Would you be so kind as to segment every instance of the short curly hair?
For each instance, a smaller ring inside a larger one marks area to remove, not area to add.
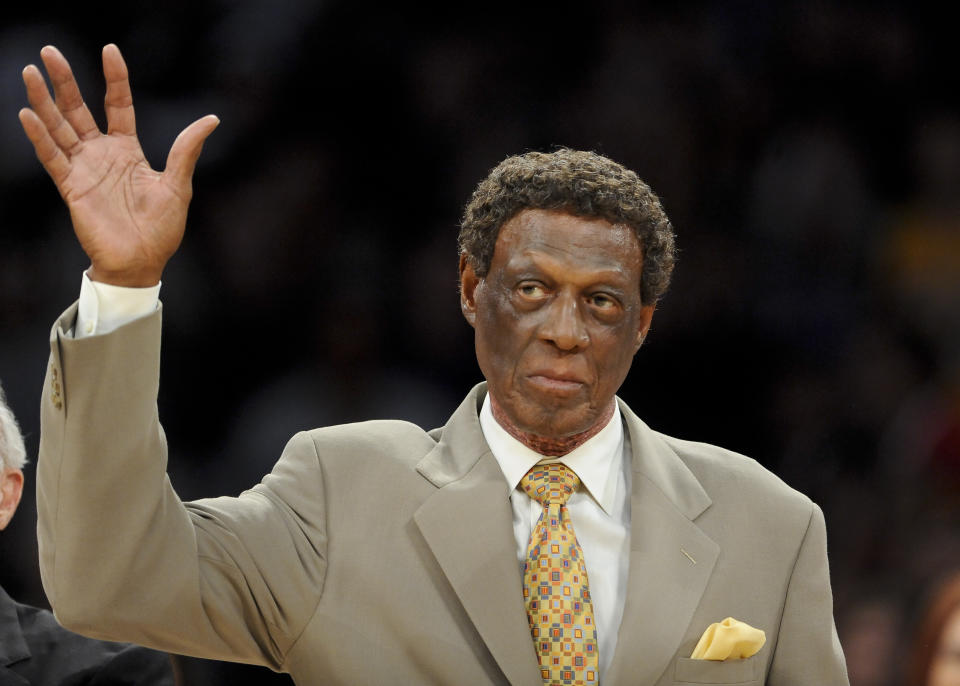
[[[674,230],[654,192],[633,172],[610,159],[594,152],[562,148],[550,153],[534,152],[508,157],[495,167],[478,185],[465,209],[458,238],[460,254],[464,255],[479,276],[485,276],[489,269],[500,228],[524,209],[556,210],[587,218],[602,218],[613,224],[630,226],[635,231],[643,252],[640,293],[643,304],[655,304],[667,290],[676,258]]]

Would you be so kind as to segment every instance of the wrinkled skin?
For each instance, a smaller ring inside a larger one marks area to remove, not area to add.
[[[503,225],[499,233],[489,271],[479,278],[465,256],[460,258],[461,304],[465,317],[474,328],[477,359],[493,399],[513,427],[534,436],[563,441],[603,425],[608,417],[613,401],[650,326],[655,305],[640,302],[642,251],[633,229],[600,219],[587,219],[555,211],[525,210]]]
[[[38,156],[69,209],[75,233],[91,262],[90,279],[120,286],[141,287],[157,285],[167,262],[179,246],[184,234],[188,207],[192,194],[192,176],[204,142],[220,121],[211,114],[187,126],[172,144],[164,172],[154,171],[146,161],[136,133],[135,117],[127,67],[117,46],[111,43],[102,49],[103,71],[106,84],[105,107],[108,131],[101,132],[85,103],[67,60],[54,46],[44,46],[40,54],[53,88],[53,98],[38,67],[29,64],[22,72],[30,107],[19,111],[20,121]]]

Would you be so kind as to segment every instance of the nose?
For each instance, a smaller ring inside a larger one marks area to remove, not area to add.
[[[589,344],[589,338],[576,297],[571,294],[559,293],[545,310],[545,318],[539,330],[539,337],[543,340],[550,342],[562,351],[571,352],[584,348]]]

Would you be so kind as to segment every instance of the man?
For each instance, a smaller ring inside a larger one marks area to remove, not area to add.
[[[427,432],[406,422],[381,421],[313,430],[293,437],[270,475],[239,497],[180,502],[165,475],[166,448],[156,411],[161,309],[157,299],[160,275],[182,239],[195,161],[218,119],[207,116],[187,127],[173,144],[163,174],[149,169],[137,144],[127,71],[116,45],[103,48],[108,133],[97,130],[63,56],[51,46],[41,52],[57,98],[54,103],[36,66],[23,70],[30,107],[19,114],[25,131],[70,209],[75,231],[91,262],[77,303],[54,324],[44,397],[38,493],[41,570],[50,601],[65,624],[91,635],[128,638],[175,652],[261,664],[290,673],[299,684],[663,683],[847,684],[846,672],[833,623],[823,518],[818,508],[746,457],[654,433],[614,396],[645,336],[673,266],[673,231],[655,195],[633,173],[599,155],[568,150],[508,158],[479,185],[466,211],[461,233],[460,282],[462,311],[475,331],[477,359],[487,382],[474,388],[444,427]],[[730,659],[692,659],[700,640],[729,634]]]
[[[167,655],[136,646],[90,639],[63,629],[49,611],[14,602],[0,586],[0,684],[13,686],[116,685],[172,686],[174,682],[170,661]],[[23,476],[22,469],[26,456],[22,435],[0,387],[0,530],[5,529],[14,514],[22,494]]]

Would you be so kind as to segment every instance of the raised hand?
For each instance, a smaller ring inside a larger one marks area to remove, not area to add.
[[[204,141],[220,122],[213,114],[193,122],[178,135],[169,152],[164,172],[157,172],[148,165],[138,140],[127,67],[116,45],[110,44],[103,48],[103,69],[106,82],[105,108],[107,117],[107,133],[101,133],[83,100],[68,62],[56,48],[46,45],[40,53],[53,87],[54,101],[38,68],[31,64],[22,71],[30,107],[20,110],[19,119],[39,158],[67,204],[77,237],[92,264],[89,275],[93,280],[126,286],[153,286],[159,281],[163,268],[179,246],[184,233],[188,206],[192,195],[192,175]]]

